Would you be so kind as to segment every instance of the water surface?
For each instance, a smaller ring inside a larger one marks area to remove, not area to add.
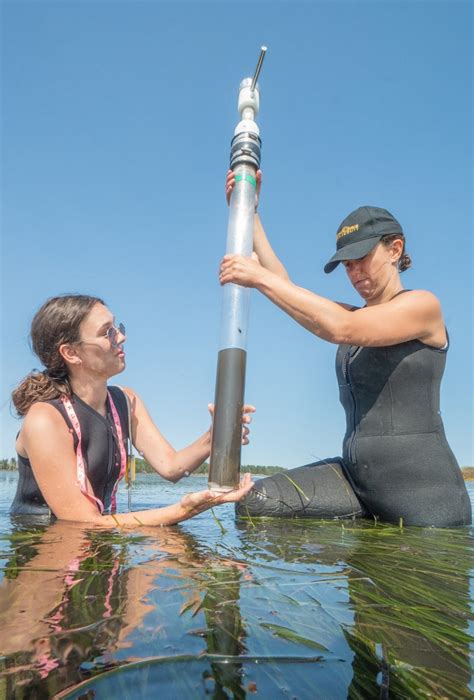
[[[235,521],[232,505],[204,513],[176,527],[103,532],[75,524],[57,522],[51,525],[12,523],[7,513],[16,485],[17,474],[0,471],[0,698],[149,698],[153,697],[224,698],[472,698],[471,655],[473,636],[472,582],[473,568],[473,529],[442,530],[394,527],[366,521],[323,522],[300,520]],[[185,491],[205,488],[206,478],[194,477],[173,486],[152,475],[139,475],[134,493],[134,509],[164,505],[178,500]],[[118,508],[126,510],[126,491],[121,491]]]

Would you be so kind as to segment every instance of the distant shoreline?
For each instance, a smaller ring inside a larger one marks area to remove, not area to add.
[[[284,468],[276,466],[250,465],[242,465],[241,470],[242,473],[250,472],[252,475],[266,476],[288,470]],[[0,471],[18,471],[16,460],[13,458],[9,459],[4,459],[0,460]],[[153,469],[142,460],[137,460],[137,474],[150,473],[155,473]],[[461,468],[462,473],[465,481],[474,481],[474,467],[470,466],[466,466]],[[208,465],[206,464],[198,468],[191,476],[208,476]]]
[[[241,465],[241,472],[243,474],[248,472],[253,475],[266,476],[281,472],[287,470],[278,466],[250,465]],[[9,459],[0,459],[0,471],[10,472],[14,472],[18,471],[17,461],[14,457]],[[144,459],[136,458],[136,475],[150,473],[155,475],[155,471]],[[209,472],[209,463],[204,463],[197,468],[190,476],[208,476]]]

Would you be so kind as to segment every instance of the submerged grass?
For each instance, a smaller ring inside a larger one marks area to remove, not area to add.
[[[309,699],[311,686],[320,688],[324,698],[469,698],[471,673],[470,651],[474,618],[470,593],[473,566],[471,530],[428,530],[357,521],[336,522],[256,520],[251,523],[219,521],[220,532],[195,538],[190,527],[145,535],[121,532],[83,532],[77,541],[69,542],[63,529],[19,531],[3,538],[6,561],[0,599],[0,638],[1,642],[0,693],[9,698],[50,697],[84,681],[92,693],[97,680],[103,697],[146,697],[172,682],[195,697],[258,694],[265,698],[288,694]],[[12,644],[22,631],[24,643]],[[159,663],[145,662],[148,656],[159,658]]]
[[[298,634],[290,628],[275,624],[262,622],[260,623],[263,628],[268,629],[276,636],[286,640],[300,644],[326,652],[329,650],[323,645],[305,636]]]

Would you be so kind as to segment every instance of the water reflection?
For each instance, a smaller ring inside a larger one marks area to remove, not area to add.
[[[145,698],[155,695],[214,698],[278,697],[295,695],[299,698],[470,697],[469,645],[472,640],[469,579],[472,568],[472,534],[468,531],[406,529],[362,523],[335,523],[264,521],[257,524],[240,521],[230,532],[211,541],[180,528],[144,529],[139,533],[105,532],[62,522],[26,529],[17,528],[3,540],[2,550],[10,549],[0,588],[0,698],[98,697]]]
[[[120,647],[131,646],[130,635],[140,624],[151,608],[143,599],[149,589],[151,576],[159,576],[163,569],[166,555],[186,551],[186,538],[174,531],[167,531],[159,541],[153,531],[154,545],[148,555],[157,557],[145,567],[130,567],[130,550],[147,539],[143,531],[139,536],[90,530],[63,522],[57,522],[47,528],[37,528],[32,532],[17,532],[11,535],[12,555],[6,565],[0,591],[0,645],[3,658],[1,665],[5,698],[49,697],[60,689],[83,680],[87,669],[83,664],[101,657],[104,668],[112,652]]]
[[[216,565],[209,567],[206,571],[208,580],[206,593],[202,603],[207,626],[206,634],[207,652],[212,655],[221,655],[238,657],[246,653],[245,638],[245,632],[239,606],[241,568],[230,562],[228,566]],[[215,700],[228,697],[226,690],[232,693],[231,697],[238,699],[246,697],[242,684],[242,666],[238,663],[223,663],[211,662],[211,673],[204,671],[203,676],[207,681],[207,690]]]
[[[349,623],[341,621],[341,628],[353,655],[352,666],[353,674],[347,693],[348,698],[397,697],[473,697],[469,687],[471,675],[469,650],[473,641],[472,630],[473,615],[470,604],[470,582],[473,566],[472,533],[469,529],[445,530],[410,528],[403,530],[389,526],[371,525],[355,522],[349,526],[335,523],[321,524],[297,520],[288,530],[279,522],[266,525],[264,532],[254,530],[245,523],[247,542],[257,544],[259,555],[269,562],[274,559],[299,565],[341,567],[347,583],[348,602],[353,612],[353,620]],[[262,538],[266,544],[262,552]]]

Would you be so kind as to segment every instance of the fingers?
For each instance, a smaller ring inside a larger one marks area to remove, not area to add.
[[[242,275],[246,268],[246,263],[249,259],[242,256],[228,254],[223,257],[220,267],[219,274],[219,280],[221,285],[234,281],[241,284],[243,281]]]
[[[242,410],[242,435],[241,442],[243,446],[249,444],[249,435],[250,431],[249,427],[248,427],[252,420],[252,416],[248,414],[255,411],[254,407],[249,405],[245,405]]]
[[[250,473],[246,473],[243,477],[240,482],[239,488],[222,495],[222,503],[233,502],[239,501],[245,497],[251,490],[254,486],[254,482],[252,481]]]
[[[238,256],[230,255],[225,255],[222,260],[219,271],[219,280],[221,285],[225,284],[231,279],[232,273],[232,269],[236,260]]]
[[[223,264],[228,263],[234,259],[242,257],[234,254],[227,254],[223,256],[221,263],[221,268]]]
[[[229,205],[232,192],[235,185],[235,174],[230,168],[226,175],[225,189],[227,205],[228,203]],[[256,176],[256,199],[258,204],[258,200],[261,188],[262,182],[262,171],[257,169]]]
[[[252,416],[248,414],[254,413],[256,409],[253,405],[245,404],[242,409],[242,435],[241,442],[243,446],[249,444],[249,435],[250,431],[248,425],[252,420]],[[208,410],[210,414],[212,419],[214,420],[215,409],[215,405],[209,402],[208,406]]]
[[[242,498],[250,492],[254,486],[254,482],[252,481],[252,477],[250,473],[245,473],[242,479],[241,479],[239,491],[243,491],[243,492],[239,499]]]
[[[258,204],[258,200],[261,189],[262,183],[262,172],[261,170],[257,170],[256,177],[257,186],[256,187],[256,194],[257,202]]]
[[[239,487],[226,493],[220,494],[208,490],[186,494],[181,500],[181,505],[187,510],[196,513],[213,506],[238,501],[245,497],[254,486],[250,473],[247,473],[241,478]]]
[[[232,191],[235,185],[235,175],[233,171],[232,170],[228,170],[226,177],[225,190],[226,194],[226,198],[227,204],[229,204]]]
[[[238,488],[223,494],[215,493],[209,490],[188,494],[181,499],[181,504],[189,511],[201,512],[203,508],[206,509],[217,505],[234,502],[238,501],[245,497],[254,486],[250,473],[246,473],[241,480]]]

